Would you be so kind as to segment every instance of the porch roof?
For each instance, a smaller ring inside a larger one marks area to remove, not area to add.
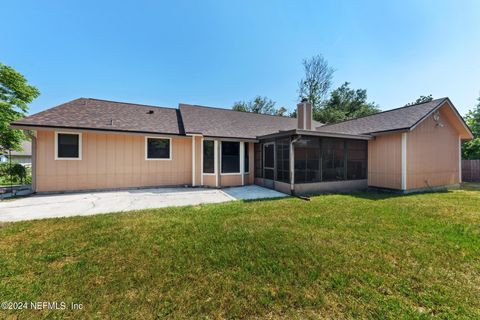
[[[363,140],[371,140],[375,138],[371,135],[355,134],[333,133],[329,132],[323,132],[311,130],[294,129],[290,130],[280,131],[276,133],[260,136],[258,138],[259,140],[285,137],[294,135],[315,136],[319,137],[338,138],[350,139]]]

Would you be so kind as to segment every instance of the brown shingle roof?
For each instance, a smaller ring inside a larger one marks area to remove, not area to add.
[[[385,111],[373,115],[350,120],[334,124],[317,127],[316,131],[334,133],[357,134],[367,134],[390,131],[409,129],[419,122],[432,111],[449,99],[447,98],[442,98],[440,99],[436,99],[429,102],[412,105]]]
[[[88,129],[150,133],[179,134],[184,134],[183,128],[178,109],[160,107],[95,99],[87,98],[80,98],[27,117],[14,122],[12,125],[19,125],[68,128]]]
[[[266,115],[247,112],[240,112],[226,109],[201,106],[184,104],[180,104],[180,110],[186,133],[191,133],[202,134],[205,136],[214,137],[237,138],[255,139],[260,136],[264,135],[297,128],[297,119],[288,117]],[[321,123],[314,121],[313,126],[320,126]]]
[[[213,137],[255,139],[259,137],[297,128],[297,119],[293,118],[234,111],[225,109],[183,104],[177,109],[88,98],[80,98],[13,122],[13,126],[20,126],[85,129],[146,133],[183,135],[187,133],[196,134]],[[409,129],[422,120],[435,109],[443,104],[449,98],[443,98],[428,102],[386,111],[377,114],[330,125],[323,125],[315,121],[311,124],[319,132],[356,135],[388,131],[403,130]]]

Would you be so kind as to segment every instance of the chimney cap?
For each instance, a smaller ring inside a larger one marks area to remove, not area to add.
[[[308,99],[306,97],[302,97],[301,102],[303,103],[308,102]]]

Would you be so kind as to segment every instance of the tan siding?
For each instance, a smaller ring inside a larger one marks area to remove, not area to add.
[[[214,175],[204,175],[203,180],[204,178],[204,186],[212,187],[216,187],[216,176]]]
[[[426,188],[436,186],[450,185],[459,183],[459,133],[452,123],[453,115],[451,109],[446,106],[440,109],[440,121],[445,126],[441,127],[437,126],[433,118],[433,115],[424,120],[421,124],[412,131],[408,133],[407,148],[407,189]]]
[[[396,189],[401,189],[401,134],[393,134],[391,135],[379,136],[368,142],[368,185],[376,187]]]
[[[191,139],[176,137],[172,137],[172,160],[145,160],[145,137],[140,135],[109,134],[90,132],[84,132],[82,136],[82,160],[54,160],[54,131],[38,131],[37,150],[37,192],[60,191],[136,187],[191,184],[192,176],[192,148]]]
[[[222,187],[235,186],[241,186],[242,184],[241,175],[239,174],[235,174],[237,175],[221,175],[220,183]]]

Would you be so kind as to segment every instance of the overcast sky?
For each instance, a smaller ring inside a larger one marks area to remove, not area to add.
[[[416,0],[388,1],[152,1],[4,1],[1,6],[0,33],[0,62],[12,66],[26,76],[29,81],[40,89],[41,95],[31,106],[31,114],[79,97],[88,97],[175,107],[181,102],[230,108],[234,101],[250,99],[257,95],[266,96],[291,110],[296,105],[298,82],[302,76],[302,59],[321,53],[335,69],[334,88],[349,80],[352,87],[367,89],[369,100],[377,103],[384,110],[404,105],[422,95],[432,94],[436,98],[448,96],[463,115],[474,105],[480,93],[480,1],[422,1]]]

